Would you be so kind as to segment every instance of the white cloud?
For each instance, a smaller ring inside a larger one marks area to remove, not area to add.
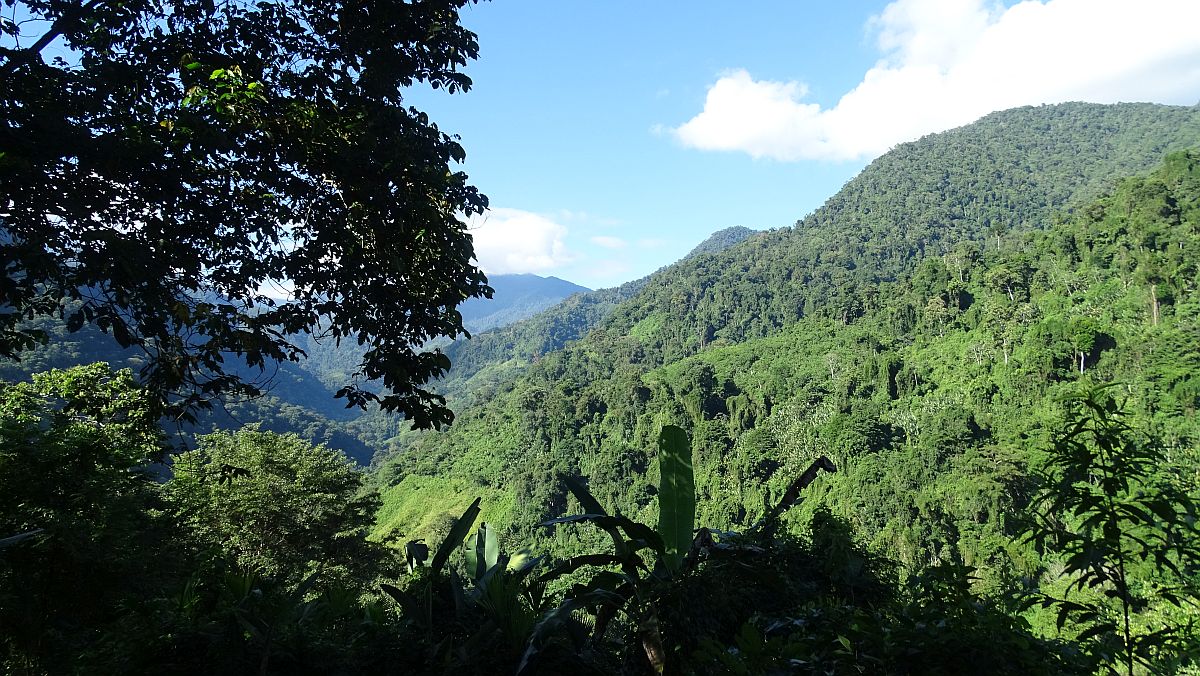
[[[475,256],[484,272],[492,274],[543,272],[560,266],[575,260],[565,244],[567,228],[544,216],[523,210],[507,208],[492,208],[482,217],[473,218],[469,224],[469,229],[474,241]]]
[[[661,238],[642,238],[637,241],[637,247],[644,249],[655,249],[663,246],[667,243],[665,239]]]
[[[1200,3],[1195,0],[1026,0],[1006,9],[980,0],[896,0],[868,22],[883,58],[831,109],[804,100],[808,89],[803,83],[756,80],[745,70],[728,71],[709,89],[703,111],[672,131],[684,145],[707,150],[738,151],[785,161],[805,159],[843,160],[874,157],[896,144],[973,121],[988,112],[1023,105],[1079,100],[1095,102],[1146,101],[1191,105],[1200,100]]]
[[[624,248],[627,243],[621,238],[610,236],[599,235],[590,237],[591,242],[599,246],[610,249],[617,249]]]
[[[586,221],[592,218],[591,214],[584,211],[577,211],[566,209],[561,209],[554,213],[554,218],[569,222],[573,221],[578,222]]]

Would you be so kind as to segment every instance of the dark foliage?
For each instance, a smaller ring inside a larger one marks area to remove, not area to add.
[[[463,148],[419,111],[403,106],[402,88],[420,82],[458,92],[472,83],[459,69],[478,54],[476,37],[458,24],[458,11],[469,0],[344,4],[322,0],[278,0],[252,4],[142,1],[122,4],[32,0],[17,2],[15,12],[47,30],[30,44],[8,42],[0,51],[0,241],[5,274],[0,286],[0,354],[11,357],[47,337],[24,323],[43,315],[62,316],[71,332],[90,324],[147,353],[141,376],[160,402],[185,416],[218,395],[257,391],[226,358],[257,368],[304,357],[298,336],[315,332],[367,346],[355,373],[382,383],[382,395],[347,382],[339,393],[355,406],[377,401],[383,410],[404,412],[416,427],[436,426],[453,418],[442,399],[421,386],[449,368],[445,355],[417,349],[430,338],[463,333],[456,304],[489,293],[459,214],[481,213],[488,202],[451,165],[464,160]],[[45,61],[40,50],[59,39],[69,57]],[[284,302],[264,291],[273,285],[288,292]]]

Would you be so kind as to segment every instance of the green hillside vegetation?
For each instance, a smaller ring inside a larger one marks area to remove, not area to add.
[[[572,296],[557,305],[531,317],[510,325],[475,335],[470,340],[457,340],[445,349],[454,367],[438,384],[438,389],[461,410],[486,400],[496,385],[519,377],[532,364],[542,357],[582,338],[599,325],[621,304],[636,296],[655,274],[608,289],[601,289]],[[715,232],[699,244],[678,263],[660,270],[656,275],[669,275],[681,264],[701,254],[718,252],[759,233],[746,227],[732,227]],[[402,434],[388,450],[392,454],[401,452],[421,434]]]
[[[681,260],[688,260],[703,254],[718,253],[755,235],[760,232],[743,226],[734,226],[717,231],[698,244]]]
[[[865,435],[872,449],[888,447],[901,438],[916,441],[917,424],[947,433],[930,415],[977,428],[990,420],[983,410],[969,423],[972,405],[991,404],[999,387],[1015,388],[1022,396],[1010,408],[1027,412],[1029,404],[1045,402],[1062,367],[1030,347],[1035,341],[1061,351],[1065,329],[1044,316],[1065,317],[1081,292],[1096,293],[1092,272],[1056,254],[1031,233],[1048,228],[1132,163],[1153,167],[1162,148],[1200,142],[1200,109],[1154,106],[1068,104],[995,113],[970,126],[900,147],[876,161],[824,206],[789,230],[765,233],[722,252],[689,258],[650,278],[584,337],[561,350],[499,361],[455,362],[468,382],[477,372],[490,376],[464,388],[457,423],[444,434],[426,435],[381,473],[391,484],[410,474],[459,477],[486,486],[502,486],[531,511],[513,524],[522,533],[562,505],[562,491],[546,479],[556,472],[593,474],[629,514],[647,505],[654,469],[642,452],[657,425],[686,413],[714,442],[697,442],[700,457],[723,458],[751,443],[767,464],[755,474],[726,478],[739,491],[744,478],[771,476],[782,460],[765,435],[785,414],[855,421],[836,441],[849,448]],[[546,323],[509,327],[532,332],[532,340],[506,342],[504,351],[540,339],[555,347]],[[994,433],[1011,442],[1023,432],[1002,422]],[[1077,219],[1057,224],[1058,231],[1084,228]],[[1147,287],[1122,288],[1124,294],[1148,293]]]
[[[541,315],[453,348],[466,368],[445,386],[459,415],[448,429],[397,437],[398,420],[365,416],[337,423],[393,449],[387,461],[369,474],[331,447],[261,425],[197,436],[195,450],[175,454],[170,477],[147,471],[169,449],[153,396],[126,370],[96,363],[0,383],[0,670],[6,673],[453,674],[986,674],[1200,673],[1200,202],[1200,144],[1200,108],[1070,105],[1012,110],[893,150],[791,230],[734,235],[626,288],[580,294]],[[38,362],[44,368],[99,355],[81,333]]]
[[[1197,154],[1174,154],[1151,176],[1116,181],[1141,148],[1145,158],[1173,143],[1198,140],[1196,108],[1163,109],[1162,126],[1147,121],[1156,107],[1077,105],[997,113],[970,127],[903,147],[882,158],[794,230],[769,233],[719,254],[694,258],[653,279],[584,338],[542,358],[520,378],[489,384],[450,430],[421,440],[380,472],[385,484],[420,476],[450,477],[509,494],[516,507],[502,532],[562,557],[587,549],[588,542],[571,533],[544,539],[534,525],[564,512],[570,500],[556,475],[584,475],[601,505],[646,522],[654,510],[658,467],[648,450],[661,424],[682,424],[693,437],[701,523],[738,530],[754,522],[805,465],[823,453],[844,470],[813,485],[813,497],[787,518],[800,531],[820,505],[851,525],[858,542],[900,565],[901,576],[916,576],[933,563],[962,564],[975,569],[974,590],[1011,609],[1012,592],[1038,582],[1054,588],[1059,563],[1020,542],[1022,515],[1038,483],[1031,467],[1064,423],[1060,398],[1090,383],[1116,382],[1133,426],[1171,459],[1156,476],[1194,494],[1200,483],[1200,434],[1196,421],[1200,344],[1197,287]],[[1031,621],[1047,635],[1058,636],[1053,614],[1032,613]],[[1142,584],[1153,585],[1160,572],[1142,567]],[[1087,200],[1107,183],[1108,195]],[[1150,612],[1171,614],[1169,603]]]
[[[1008,234],[1047,226],[1057,213],[1097,195],[1119,177],[1154,167],[1167,150],[1189,147],[1200,141],[1200,113],[1194,108],[1133,104],[1115,106],[1067,104],[996,112],[971,125],[899,147],[875,161],[824,206],[789,229],[765,233],[733,228],[717,233],[681,261],[652,276],[619,287],[584,294],[531,319],[451,345],[446,351],[454,366],[438,387],[463,411],[492,398],[497,387],[519,379],[530,364],[599,328],[599,335],[636,337],[611,360],[656,366],[694,354],[712,344],[765,336],[804,318],[828,317],[847,324],[875,306],[898,276],[907,275],[927,255],[945,255],[953,244],[976,243],[981,249],[995,248]],[[389,452],[404,451],[419,434],[403,438]],[[751,243],[732,246],[754,233]]]

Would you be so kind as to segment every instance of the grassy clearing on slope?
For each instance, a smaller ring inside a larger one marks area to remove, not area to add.
[[[372,533],[372,538],[381,538],[394,531],[406,539],[423,539],[434,543],[444,536],[445,525],[462,514],[476,497],[482,497],[480,521],[492,523],[509,523],[513,500],[512,494],[480,486],[457,478],[408,475],[398,484],[381,492],[383,504],[377,515],[376,525]]]

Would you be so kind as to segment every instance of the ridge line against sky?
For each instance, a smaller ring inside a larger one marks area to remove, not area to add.
[[[1101,103],[1136,101],[1189,105],[1200,103],[1200,0],[1031,0],[1005,3],[980,0],[909,0],[838,3],[757,2],[735,7],[717,0],[700,0],[684,5],[622,1],[564,3],[552,0],[497,0],[464,10],[462,22],[480,35],[481,58],[467,69],[477,85],[470,94],[452,97],[417,91],[411,100],[449,132],[462,135],[471,180],[490,196],[493,210],[471,223],[479,262],[486,272],[550,274],[597,289],[642,276],[675,260],[714,231],[737,224],[759,229],[788,226],[817,207],[871,160],[897,144],[968,123],[988,113],[1017,106],[1080,100]]]

